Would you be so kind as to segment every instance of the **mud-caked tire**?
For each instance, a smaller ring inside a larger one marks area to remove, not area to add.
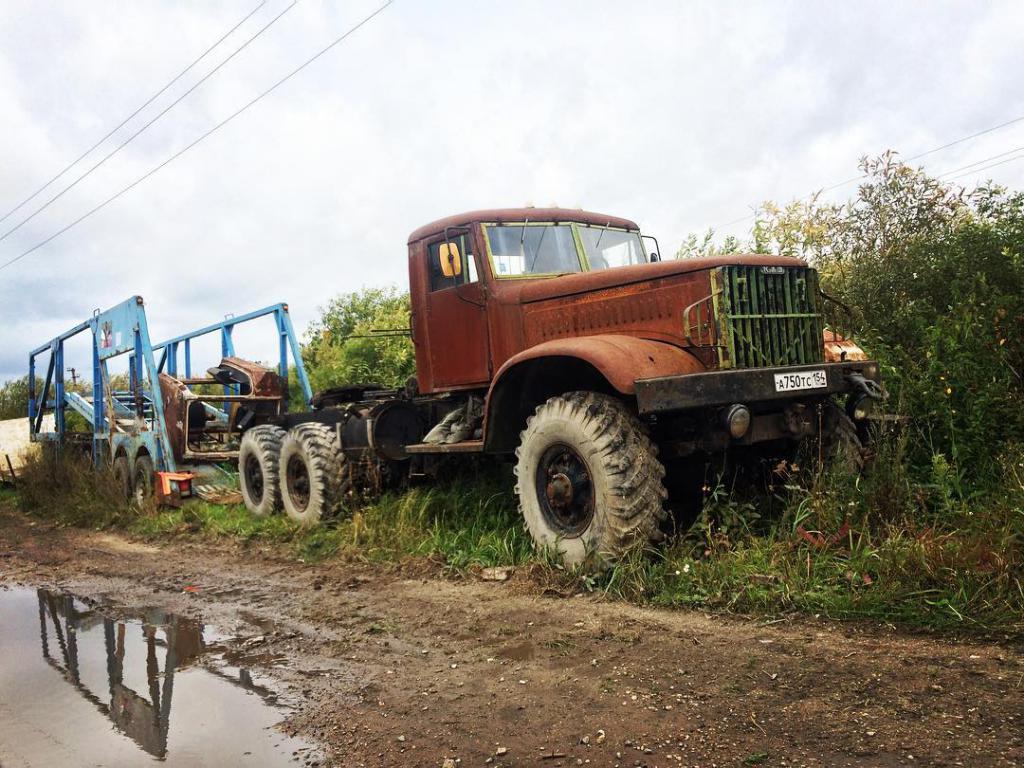
[[[873,454],[868,445],[867,436],[857,425],[844,410],[835,405],[831,405],[827,414],[830,431],[823,441],[825,460],[832,467],[838,471],[853,475],[863,474],[868,468]]]
[[[286,435],[281,448],[279,463],[279,474],[282,505],[286,514],[292,519],[304,526],[315,526],[322,520],[336,515],[341,511],[349,489],[349,479],[345,459],[334,431],[331,427],[316,423],[305,423],[292,428]]]
[[[624,403],[607,395],[590,392],[573,392],[546,400],[528,420],[516,453],[516,491],[526,527],[538,547],[557,554],[566,565],[586,563],[599,570],[613,563],[632,547],[663,540],[662,526],[668,515],[665,506],[664,468],[658,459],[656,448],[639,419]]]
[[[238,462],[239,484],[244,503],[249,512],[257,517],[265,517],[281,510],[281,496],[279,478],[280,453],[286,434],[285,430],[275,425],[259,425],[248,430],[244,433],[240,444]]]

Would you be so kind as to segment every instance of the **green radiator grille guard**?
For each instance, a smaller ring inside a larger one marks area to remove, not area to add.
[[[712,293],[718,329],[718,350],[720,366],[726,368],[770,367],[819,363],[824,361],[823,322],[819,298],[818,276],[816,270],[806,267],[750,266],[726,266],[712,271]]]

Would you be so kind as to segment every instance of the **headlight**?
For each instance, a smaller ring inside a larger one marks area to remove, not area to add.
[[[748,408],[741,404],[734,404],[728,408],[725,414],[725,422],[731,436],[735,439],[742,438],[749,430],[751,423],[751,414]]]

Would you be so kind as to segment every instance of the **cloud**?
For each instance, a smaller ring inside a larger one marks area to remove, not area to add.
[[[1011,37],[1024,13],[1016,4],[863,4],[528,2],[512,4],[398,1],[378,18],[236,120],[118,201],[0,275],[0,379],[24,373],[27,350],[101,308],[138,293],[146,298],[153,337],[164,337],[275,301],[288,300],[300,330],[332,295],[366,285],[405,284],[407,233],[426,221],[464,209],[532,203],[580,206],[635,218],[670,251],[685,235],[741,216],[762,199],[788,199],[852,176],[859,156],[893,147],[909,155],[1016,116],[1011,94],[1024,56]],[[255,0],[212,5],[149,0],[116,7],[10,0],[0,32],[0,88],[5,139],[0,145],[0,213],[12,206],[141,103],[256,4]],[[34,244],[190,142],[377,6],[362,0],[344,4],[303,2],[149,130],[35,220],[0,244],[0,262]],[[925,159],[930,169],[946,170],[1024,143],[1024,124]],[[165,105],[286,4],[271,0],[247,25],[160,103]],[[1024,163],[992,169],[996,179],[1020,186]]]

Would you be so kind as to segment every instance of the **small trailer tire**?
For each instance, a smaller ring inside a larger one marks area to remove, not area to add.
[[[273,425],[260,425],[247,430],[243,435],[239,450],[238,462],[239,484],[244,503],[249,512],[257,517],[265,517],[281,510],[281,497],[279,467],[282,444],[287,433],[280,427]]]
[[[132,475],[127,456],[121,455],[114,458],[111,469],[114,481],[122,498],[126,503],[132,500]]]
[[[599,569],[609,566],[634,545],[656,542],[664,538],[661,527],[668,514],[665,508],[664,468],[657,456],[657,450],[637,416],[620,399],[593,392],[573,392],[546,400],[529,419],[517,451],[516,490],[526,526],[538,547],[551,549],[567,566],[588,563]]]
[[[287,434],[282,445],[279,464],[280,487],[283,507],[289,517],[304,526],[315,526],[323,519],[333,516],[340,511],[348,490],[349,480],[345,459],[333,428],[319,423],[304,423],[292,428]]]
[[[142,507],[148,499],[152,497],[154,490],[154,466],[150,456],[143,455],[136,458],[133,476],[133,485],[134,500],[137,506]]]

